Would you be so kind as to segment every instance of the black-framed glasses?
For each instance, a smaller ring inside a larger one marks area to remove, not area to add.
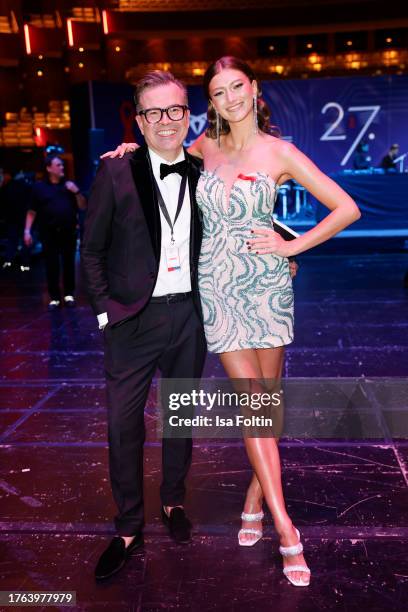
[[[161,121],[164,112],[170,120],[175,121],[180,121],[185,116],[185,112],[190,108],[186,105],[173,105],[163,109],[161,108],[152,108],[144,110],[139,111],[138,115],[143,115],[148,123],[153,124],[157,123]]]

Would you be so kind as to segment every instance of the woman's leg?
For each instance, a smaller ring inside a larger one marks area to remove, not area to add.
[[[277,382],[281,380],[284,360],[284,346],[273,349],[256,349],[256,352],[261,370],[263,379],[267,381]],[[263,497],[263,493],[256,475],[254,471],[247,493],[253,492],[253,493]],[[275,438],[278,444],[279,439]],[[265,354],[265,350],[269,352]]]
[[[298,539],[290,518],[287,513],[282,488],[280,459],[276,438],[244,438],[249,459],[256,474],[268,506],[272,514],[276,530],[279,534],[282,546],[290,546],[296,544]],[[260,349],[247,349],[243,350],[220,354],[221,362],[228,376],[233,379],[245,378],[250,379],[260,379],[264,377],[261,365],[263,362],[266,373],[270,371],[267,366],[270,360],[274,359],[276,354],[277,362],[282,363],[282,355],[274,349],[262,349],[263,353],[259,354]],[[288,558],[284,558],[284,566],[294,564],[306,564],[302,554]],[[306,582],[310,579],[307,573],[296,571],[290,574],[296,581],[303,578]]]
[[[284,353],[284,347],[279,347],[275,349],[271,349],[267,359],[260,360],[258,354],[258,350],[254,351],[258,358],[256,363],[254,360],[254,366],[261,369],[261,378],[275,381],[281,379]],[[248,513],[258,513],[262,510],[263,494],[262,489],[256,474],[254,470],[246,495],[243,512]],[[262,529],[262,522],[252,522],[242,521],[242,528],[247,528]],[[256,536],[252,534],[242,534],[241,540],[254,540]]]

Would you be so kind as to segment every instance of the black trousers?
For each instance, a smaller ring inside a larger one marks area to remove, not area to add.
[[[41,233],[41,239],[45,261],[48,292],[51,300],[60,300],[61,296],[59,283],[60,281],[60,258],[62,261],[63,281],[64,295],[73,295],[75,291],[75,265],[76,243],[76,230],[72,228],[46,228]]]
[[[116,529],[119,535],[127,536],[135,534],[144,525],[143,492],[143,446],[145,438],[144,409],[151,383],[157,367],[164,378],[199,378],[202,374],[206,353],[206,345],[203,328],[191,298],[183,302],[167,304],[150,303],[140,314],[116,326],[107,326],[104,331],[105,345],[105,364],[108,404],[109,465],[112,491],[118,510],[115,520]],[[162,481],[160,492],[162,504],[172,506],[183,504],[185,495],[185,479],[191,463],[192,447],[192,438],[182,438],[176,439],[162,438]]]

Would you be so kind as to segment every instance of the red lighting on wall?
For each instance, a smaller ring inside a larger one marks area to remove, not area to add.
[[[47,132],[45,129],[38,127],[35,128],[35,133],[34,140],[36,144],[36,146],[45,146],[47,142]]]
[[[102,10],[102,19],[104,35],[109,33],[108,21],[107,16],[107,12],[106,10]]]
[[[74,46],[74,41],[72,25],[72,21],[69,17],[67,20],[67,24],[68,42],[69,46],[72,47]]]
[[[24,32],[26,51],[27,55],[31,54],[31,46],[30,39],[29,26],[28,24],[24,24]]]

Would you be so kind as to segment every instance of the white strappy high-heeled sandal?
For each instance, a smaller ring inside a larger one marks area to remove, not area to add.
[[[283,572],[289,582],[295,586],[308,586],[310,583],[310,576],[308,582],[304,582],[303,580],[296,581],[296,580],[290,577],[289,572],[297,571],[306,572],[310,575],[311,574],[310,570],[307,566],[303,565],[289,565],[283,568]],[[288,557],[300,554],[303,552],[303,546],[300,540],[300,535],[299,530],[295,528],[299,540],[298,544],[286,547],[280,546],[279,551],[283,557]]]
[[[252,546],[258,542],[262,537],[263,533],[261,529],[247,528],[241,528],[238,533],[238,541],[241,546]],[[241,516],[241,520],[249,522],[253,522],[262,521],[264,514],[262,510],[261,512],[257,513],[248,513],[242,512]],[[241,536],[245,534],[251,534],[257,536],[255,539],[242,539]]]

